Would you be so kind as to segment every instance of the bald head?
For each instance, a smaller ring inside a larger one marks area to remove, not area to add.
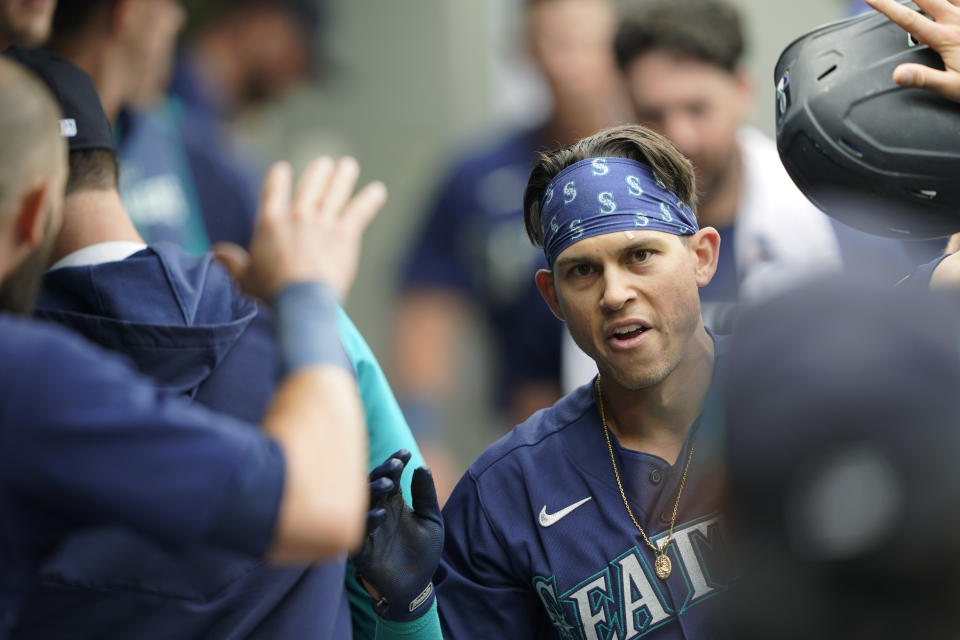
[[[23,193],[43,181],[54,181],[65,172],[66,144],[59,132],[60,111],[47,88],[27,70],[20,65],[0,56],[0,140],[4,140],[0,147],[0,224],[6,222],[9,216],[13,215]]]

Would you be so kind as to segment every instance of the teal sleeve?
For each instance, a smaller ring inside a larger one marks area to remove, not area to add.
[[[438,613],[436,598],[430,609],[420,617],[406,622],[394,622],[380,619],[377,626],[375,640],[411,639],[422,640],[442,640],[442,633]]]
[[[353,323],[342,309],[338,309],[337,326],[341,341],[355,372],[368,427],[370,457],[368,467],[370,471],[399,449],[408,449],[412,455],[401,479],[403,493],[407,502],[411,503],[410,487],[413,470],[425,463],[411,432],[383,372],[368,345]],[[353,563],[348,563],[346,581],[353,622],[354,638],[358,640],[374,640],[378,619],[372,611],[369,594],[355,581]],[[419,620],[430,615],[425,613]]]

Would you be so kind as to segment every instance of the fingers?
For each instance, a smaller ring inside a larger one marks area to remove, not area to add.
[[[307,166],[298,182],[293,202],[293,210],[295,214],[305,216],[313,212],[326,190],[334,170],[334,161],[329,157],[324,156],[316,159]]]
[[[893,73],[893,81],[900,86],[922,88],[934,91],[945,97],[960,102],[960,84],[955,74],[930,68],[923,65],[912,63],[907,63],[898,66]]]
[[[330,221],[339,218],[352,193],[360,172],[359,165],[353,157],[343,157],[337,163],[326,192],[323,197],[319,212],[321,217]]]
[[[242,247],[233,243],[225,242],[221,242],[214,245],[211,250],[215,258],[223,264],[234,279],[239,281],[243,280],[249,267],[251,258],[248,252]]]
[[[369,486],[370,492],[370,501],[373,503],[382,497],[394,490],[397,485],[392,479],[386,477],[382,477],[370,482]]]
[[[387,514],[386,510],[382,508],[377,508],[369,511],[367,516],[366,531],[367,535],[369,535],[382,525],[385,520],[386,520]]]
[[[865,0],[870,6],[884,14],[892,21],[911,34],[919,41],[932,46],[939,41],[938,24],[914,10],[893,0]]]
[[[435,487],[433,480],[431,471],[425,467],[420,467],[414,470],[411,487],[412,491],[412,505],[415,512],[419,515],[440,521],[440,509]]]
[[[275,220],[286,214],[290,206],[290,193],[293,177],[292,167],[286,162],[278,162],[271,166],[264,180],[261,197],[260,212],[260,218],[264,220]]]
[[[914,0],[920,9],[931,16],[938,22],[949,21],[951,17],[955,17],[958,15],[957,6],[960,6],[960,0]]]
[[[364,186],[350,202],[343,213],[343,217],[355,226],[356,231],[361,232],[366,228],[387,201],[387,188],[382,182],[374,181]]]

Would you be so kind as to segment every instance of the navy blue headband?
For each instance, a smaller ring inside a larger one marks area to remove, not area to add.
[[[548,264],[552,267],[555,259],[564,249],[585,238],[620,231],[644,229],[656,230],[678,235],[691,235],[699,230],[695,215],[691,208],[670,191],[648,165],[629,159],[613,157],[585,159],[566,168],[551,180],[541,202],[541,222],[544,240],[544,251]]]

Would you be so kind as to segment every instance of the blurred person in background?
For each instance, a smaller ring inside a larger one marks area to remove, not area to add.
[[[851,269],[895,282],[911,265],[898,242],[874,237],[842,225],[820,212],[797,188],[783,168],[774,142],[746,123],[753,104],[752,82],[742,64],[745,43],[740,13],[724,0],[636,0],[624,8],[614,47],[637,121],[668,137],[694,164],[700,201],[698,215],[702,224],[716,227],[722,238],[717,275],[702,292],[705,323],[715,332],[730,333],[739,302],[761,299],[814,275]],[[567,338],[564,345],[564,376],[568,389],[587,381],[596,371],[589,359]]]
[[[176,99],[163,96],[172,74],[177,36],[186,16],[179,0],[80,0],[63,4],[56,10],[50,48],[90,73],[96,84],[108,116],[115,129],[121,162],[120,191],[125,205],[140,234],[149,242],[172,242],[199,256],[214,243],[224,241],[246,246],[252,234],[259,172],[242,170],[228,156],[222,145],[212,143],[210,134],[197,135],[207,127],[193,128],[187,109]]]
[[[168,99],[176,106],[176,127],[187,149],[193,189],[192,196],[203,216],[209,243],[226,241],[245,246],[249,240],[257,198],[256,188],[265,164],[257,153],[237,143],[228,130],[230,121],[242,109],[278,99],[309,78],[316,68],[325,13],[323,0],[186,0],[183,5],[188,17],[186,33],[176,55]]]
[[[57,4],[57,0],[0,0],[0,52],[10,46],[15,45],[26,47],[34,47],[43,44],[49,36],[53,12]]]
[[[560,361],[558,349],[562,327],[542,303],[530,274],[543,258],[526,240],[521,209],[523,188],[539,151],[570,142],[625,119],[625,101],[609,46],[616,26],[616,8],[611,0],[527,0],[525,8],[527,46],[531,57],[546,81],[554,103],[544,123],[514,133],[455,159],[438,187],[433,205],[407,256],[400,283],[401,291],[394,333],[394,378],[402,405],[436,475],[441,496],[446,495],[459,472],[443,441],[449,437],[443,430],[457,384],[462,346],[472,317],[488,325],[493,342],[491,372],[498,410],[510,424],[523,420],[534,411],[553,403],[560,395]]]
[[[184,0],[190,21],[187,37],[179,53],[171,86],[171,92],[182,101],[192,116],[205,118],[212,127],[224,122],[245,107],[281,97],[309,77],[317,67],[319,36],[326,16],[325,3],[321,0]]]

